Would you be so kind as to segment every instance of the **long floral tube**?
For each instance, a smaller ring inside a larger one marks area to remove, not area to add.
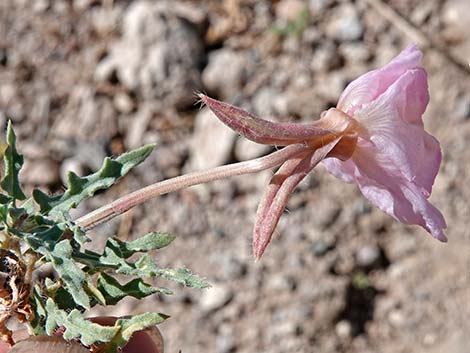
[[[76,223],[86,230],[90,229],[117,216],[122,214],[130,209],[147,201],[157,196],[182,189],[192,186],[239,175],[254,173],[281,165],[285,161],[296,156],[306,155],[309,151],[304,144],[294,144],[265,156],[255,159],[214,168],[209,170],[195,172],[165,180],[148,186],[120,198],[115,201],[77,219]]]

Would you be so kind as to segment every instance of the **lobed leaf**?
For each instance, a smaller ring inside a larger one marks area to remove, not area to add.
[[[187,287],[195,288],[199,288],[201,289],[210,287],[208,282],[191,273],[189,269],[185,268],[171,269],[158,267],[152,258],[147,253],[134,263],[116,270],[117,273],[139,276],[160,277],[179,283]]]
[[[156,146],[152,144],[134,150],[123,154],[114,159],[107,157],[102,166],[97,172],[85,177],[80,177],[70,171],[67,176],[67,189],[65,193],[58,196],[50,197],[38,189],[33,190],[33,196],[35,200],[40,206],[41,213],[46,214],[58,215],[65,212],[75,207],[81,202],[87,198],[93,196],[96,191],[106,189],[113,185],[119,179],[125,175],[133,168],[145,160]]]
[[[129,242],[125,242],[115,238],[108,239],[107,246],[117,253],[119,253],[122,258],[127,258],[138,252],[146,252],[152,250],[156,250],[165,247],[171,243],[175,238],[175,236],[170,234],[164,233],[151,232],[135,240]]]
[[[77,266],[76,262],[72,258],[72,253],[73,249],[69,240],[63,240],[56,245],[53,251],[47,254],[47,257],[65,284],[68,291],[72,296],[76,304],[86,309],[90,309],[90,299],[83,286],[87,283],[87,276],[85,272]]]
[[[157,293],[169,295],[173,293],[170,289],[154,287],[146,283],[140,278],[132,280],[127,283],[122,285],[113,277],[105,273],[101,273],[98,278],[98,289],[103,296],[105,300],[106,305],[114,305],[122,299],[128,296],[131,296],[137,299],[141,299],[148,296]]]
[[[130,339],[134,333],[159,324],[168,318],[170,316],[160,313],[146,313],[134,316],[128,319],[120,319],[116,321],[115,326],[119,326],[119,331],[110,343],[106,344],[106,352],[111,353],[115,353],[120,351],[120,347],[123,347]]]
[[[86,251],[82,253],[78,253],[74,254],[74,259],[88,266],[84,270],[88,273],[94,273],[106,270],[112,270],[119,274],[134,276],[139,278],[154,277],[159,277],[179,283],[187,287],[197,288],[201,289],[210,287],[208,282],[191,273],[191,271],[185,268],[173,269],[161,268],[157,266],[152,257],[147,254],[143,255],[134,263],[128,261],[110,248],[106,248],[102,255],[91,251]]]
[[[26,197],[22,190],[20,185],[18,176],[24,161],[23,156],[18,153],[16,149],[16,137],[12,125],[11,121],[9,121],[7,127],[6,137],[8,146],[4,154],[4,176],[0,184],[4,191],[5,191],[14,199],[18,200],[22,200],[26,199]],[[5,201],[5,195],[1,198]]]
[[[84,318],[82,313],[79,310],[75,309],[68,313],[64,310],[59,309],[52,299],[48,298],[45,305],[46,317],[45,328],[46,334],[51,335],[54,333],[57,328],[61,327],[64,329],[63,338],[66,340],[79,339],[83,345],[89,346],[90,345],[101,342],[110,342],[120,330],[120,326],[103,326],[92,322]]]
[[[134,333],[159,324],[170,316],[160,313],[146,313],[134,316],[128,319],[120,319],[115,322],[114,326],[104,326],[93,322],[84,318],[82,313],[78,310],[74,309],[68,312],[59,308],[52,298],[44,299],[40,287],[36,286],[33,293],[33,303],[36,308],[37,315],[32,323],[34,334],[42,334],[53,335],[59,328],[63,330],[63,338],[66,340],[78,339],[83,345],[88,346],[100,344],[103,345],[100,349],[109,353],[116,353],[128,342]]]
[[[31,248],[39,254],[43,255],[47,261],[51,263],[57,273],[64,283],[67,290],[73,298],[75,303],[86,309],[90,309],[90,302],[89,297],[84,288],[84,285],[87,281],[87,274],[79,267],[72,257],[74,249],[71,243],[71,239],[65,239],[61,240],[64,234],[64,230],[61,226],[56,224],[54,226],[46,228],[46,230],[34,231],[32,233],[20,232],[11,228],[9,231],[25,240]]]

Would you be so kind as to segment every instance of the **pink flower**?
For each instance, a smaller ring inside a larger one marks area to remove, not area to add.
[[[280,216],[284,210],[289,196],[301,180],[321,161],[330,173],[349,183],[356,182],[365,197],[373,204],[403,223],[420,225],[440,241],[447,241],[443,231],[447,226],[442,215],[428,200],[441,160],[439,142],[424,130],[422,117],[429,99],[426,73],[420,65],[422,54],[416,46],[411,45],[384,67],[365,74],[349,84],[341,96],[337,107],[324,112],[320,119],[309,124],[273,123],[256,117],[243,110],[201,95],[202,99],[221,121],[254,142],[286,147],[286,158],[281,161],[282,165],[273,177],[258,208],[255,224],[253,244],[255,257],[260,258],[269,243]]]
[[[422,117],[429,100],[426,71],[420,66],[422,54],[415,45],[411,45],[384,67],[365,74],[349,84],[341,95],[337,108],[354,118],[365,129],[360,133],[356,148],[350,160],[344,161],[332,158],[322,161],[326,168],[333,174],[344,181],[357,183],[363,194],[370,202],[402,223],[419,225],[426,229],[432,236],[443,242],[447,240],[444,234],[446,224],[442,215],[428,200],[436,176],[441,162],[441,154],[439,142],[424,130]]]

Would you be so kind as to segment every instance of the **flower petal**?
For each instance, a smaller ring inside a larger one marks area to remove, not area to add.
[[[392,163],[394,168],[400,171],[408,182],[415,184],[417,188],[421,190],[426,197],[430,195],[433,183],[438,172],[441,160],[441,154],[439,142],[425,131],[421,117],[429,100],[426,74],[423,69],[413,69],[406,72],[379,97],[356,112],[354,116],[367,131],[367,139],[372,142],[377,150],[375,154],[383,154]]]
[[[300,156],[286,161],[279,169],[272,178],[258,207],[254,229],[253,248],[255,259],[260,259],[269,243],[279,220],[287,204],[289,197],[295,188],[308,174],[313,168],[331,152],[341,139],[341,136],[328,144],[306,155]]]
[[[337,107],[346,113],[352,115],[356,110],[361,108],[363,105],[372,101],[380,95],[407,70],[419,67],[422,56],[421,52],[416,45],[410,45],[389,63],[382,68],[368,72],[350,83],[345,89],[340,98]]]
[[[322,163],[327,170],[329,172],[339,179],[347,183],[355,183],[354,173],[355,167],[354,163],[351,159],[344,161],[342,161],[336,158],[327,158],[322,161]]]
[[[416,184],[406,179],[401,172],[386,155],[377,155],[376,148],[372,145],[362,145],[357,148],[356,152],[353,156],[354,166],[353,176],[365,197],[372,203],[379,208],[401,222],[407,224],[414,224],[419,225],[426,229],[433,237],[443,242],[447,241],[444,232],[446,225],[444,218],[437,208],[427,201],[427,197]]]

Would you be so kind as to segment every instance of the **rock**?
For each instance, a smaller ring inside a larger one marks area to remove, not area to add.
[[[455,105],[454,113],[454,117],[457,121],[462,122],[466,121],[466,120],[470,119],[470,95],[465,95],[465,94],[457,98]]]
[[[91,7],[94,2],[94,0],[73,0],[73,8],[78,12],[86,11],[87,9]]]
[[[280,321],[277,325],[273,326],[271,330],[270,329],[267,336],[269,340],[274,341],[279,341],[279,339],[285,339],[286,337],[290,337],[295,335],[298,331],[299,329],[299,325],[294,322],[292,322],[289,320],[280,320]]]
[[[433,333],[426,333],[423,339],[423,344],[426,346],[430,346],[434,345],[437,341],[437,335]]]
[[[239,52],[234,51],[230,49],[223,48],[212,52],[209,55],[208,63],[202,74],[202,81],[206,89],[219,95],[224,99],[229,99],[240,93],[247,79],[253,72],[254,68],[254,64],[249,60],[247,56]]]
[[[338,7],[335,11],[331,20],[327,25],[326,31],[329,37],[341,41],[353,41],[361,39],[364,31],[364,27],[362,23],[358,13],[355,7],[351,4],[343,4]]]
[[[126,144],[129,148],[136,148],[142,145],[143,137],[154,114],[154,107],[149,104],[144,103],[140,106],[138,111],[133,115],[133,119],[130,121],[130,125],[127,130],[127,133],[125,138]]]
[[[337,219],[341,212],[341,208],[339,204],[331,199],[325,198],[318,204],[314,206],[317,211],[312,221],[315,225],[321,229],[325,229],[331,226]]]
[[[310,10],[314,15],[323,10],[329,6],[330,6],[333,1],[331,0],[309,0],[308,5],[309,3],[309,8]]]
[[[194,91],[200,89],[200,74],[199,70],[204,56],[204,44],[196,28],[192,23],[176,14],[171,5],[171,1],[152,2],[148,1],[136,1],[130,5],[123,20],[122,38],[112,45],[109,55],[98,64],[95,71],[95,79],[99,81],[109,80],[114,72],[122,84],[131,90],[138,90],[145,98],[165,99],[169,104],[177,108],[184,108],[194,103]]]
[[[222,324],[218,329],[218,334],[216,340],[216,348],[217,346],[216,353],[231,353],[235,352],[237,348],[237,344],[234,335],[233,329],[230,325],[226,324]]]
[[[342,92],[345,87],[346,81],[346,77],[342,71],[333,71],[325,75],[319,75],[316,79],[316,92],[323,97],[329,101],[333,102],[337,101]]]
[[[190,163],[192,170],[200,170],[218,166],[224,164],[229,160],[236,137],[236,133],[219,121],[208,108],[204,107],[197,115],[195,119],[194,132],[191,143],[192,146]]]
[[[404,315],[402,311],[398,309],[391,310],[388,316],[388,319],[390,323],[393,327],[402,327],[404,324],[406,320]]]
[[[246,275],[247,271],[247,264],[237,257],[233,255],[228,255],[228,256],[224,254],[223,256],[217,256],[217,265],[220,266],[221,271],[224,278],[231,280],[238,279]]]
[[[356,254],[356,260],[358,265],[362,267],[368,267],[372,266],[379,261],[381,255],[380,250],[376,245],[366,245],[359,249]]]
[[[312,26],[310,26],[305,29],[302,33],[302,40],[305,44],[309,44],[312,45],[322,41],[322,33],[319,29]]]
[[[117,93],[114,97],[113,101],[116,109],[117,110],[122,113],[127,114],[131,112],[134,108],[134,104],[132,100],[128,94],[124,93]]]
[[[329,71],[337,67],[340,62],[339,58],[335,44],[331,41],[323,41],[318,47],[314,49],[313,55],[310,64],[310,68],[315,71]]]
[[[22,181],[27,184],[38,185],[52,185],[57,184],[60,180],[60,175],[59,166],[56,162],[49,159],[37,159],[33,160],[27,159],[26,158],[24,166],[21,173]]]
[[[299,53],[301,46],[301,41],[299,37],[295,35],[285,36],[282,42],[282,50],[283,52],[288,54],[289,55],[295,55]]]
[[[33,12],[38,13],[42,13],[46,11],[50,6],[50,1],[48,0],[37,0],[32,4],[33,6],[32,8]]]
[[[423,3],[419,5],[421,6],[416,6],[409,17],[411,21],[414,25],[419,26],[423,25],[426,21],[426,20],[432,16],[433,9],[437,8],[436,7],[436,3],[432,1],[428,1]]]
[[[295,90],[293,89],[288,91],[286,95],[288,110],[288,115],[296,115],[301,117],[309,121],[315,120],[319,118],[322,110],[324,109],[325,103],[324,99],[316,94],[315,90],[311,89],[302,89],[304,90],[297,89]]]
[[[346,320],[342,320],[338,322],[335,327],[335,331],[338,336],[343,339],[345,339],[350,337],[352,332],[352,327],[350,322]]]
[[[277,5],[275,9],[276,15],[277,18],[284,22],[291,22],[296,20],[301,12],[301,11],[305,10],[306,6],[305,2],[300,0],[281,0]]]
[[[295,290],[297,286],[297,282],[295,278],[292,276],[288,275],[276,274],[275,274],[270,277],[268,282],[267,285],[268,289],[272,290],[276,292],[283,291],[293,291]]]
[[[368,48],[365,44],[361,42],[357,43],[345,42],[339,46],[338,50],[348,63],[355,65],[362,64],[366,62],[370,57],[370,53]]]
[[[230,302],[233,297],[233,293],[229,287],[219,284],[212,284],[212,287],[208,289],[203,292],[199,299],[199,305],[202,310],[206,312],[209,312],[217,310],[223,307]]]
[[[329,239],[319,239],[314,241],[311,246],[311,250],[315,257],[320,257],[324,255],[335,247],[335,242],[334,237],[330,237]]]
[[[117,28],[120,18],[121,13],[117,7],[110,8],[108,7],[95,7],[90,10],[91,14],[91,20],[94,30],[99,34],[103,36],[109,35],[111,33]]]
[[[27,160],[28,159],[32,160],[41,159],[47,159],[50,155],[50,150],[43,144],[38,143],[34,142],[30,142],[26,140],[26,141],[22,142],[21,147],[21,152]]]
[[[66,158],[62,163],[60,167],[60,174],[62,182],[64,185],[67,181],[67,175],[69,172],[73,172],[77,175],[80,176],[84,176],[85,174],[85,170],[83,164],[78,159],[74,158]]]
[[[236,158],[240,161],[257,158],[262,156],[266,154],[270,151],[271,147],[268,145],[259,144],[245,138],[241,138],[236,141],[234,154]]]
[[[270,87],[262,87],[255,95],[252,99],[253,109],[255,114],[265,119],[275,115],[287,115],[288,109],[287,99],[285,95],[277,90]]]
[[[387,256],[392,259],[396,261],[396,260],[401,259],[413,253],[416,249],[417,245],[417,241],[416,237],[415,237],[410,234],[404,236],[398,237],[393,237],[387,246]]]
[[[51,129],[52,131],[51,135],[58,139],[64,139],[90,141],[103,141],[110,140],[112,136],[116,134],[117,130],[117,123],[116,114],[113,104],[109,99],[97,98],[93,87],[86,85],[77,85],[71,89],[71,93],[68,97],[67,105],[63,111],[63,116],[59,119],[55,120]]]
[[[447,0],[444,5],[442,11],[442,18],[445,26],[454,32],[453,38],[457,40],[462,40],[466,38],[470,35],[470,28],[467,24],[465,19],[468,12],[469,6],[468,0]]]
[[[233,335],[219,335],[216,340],[217,350],[218,353],[231,353],[236,352],[237,348],[237,345]]]

